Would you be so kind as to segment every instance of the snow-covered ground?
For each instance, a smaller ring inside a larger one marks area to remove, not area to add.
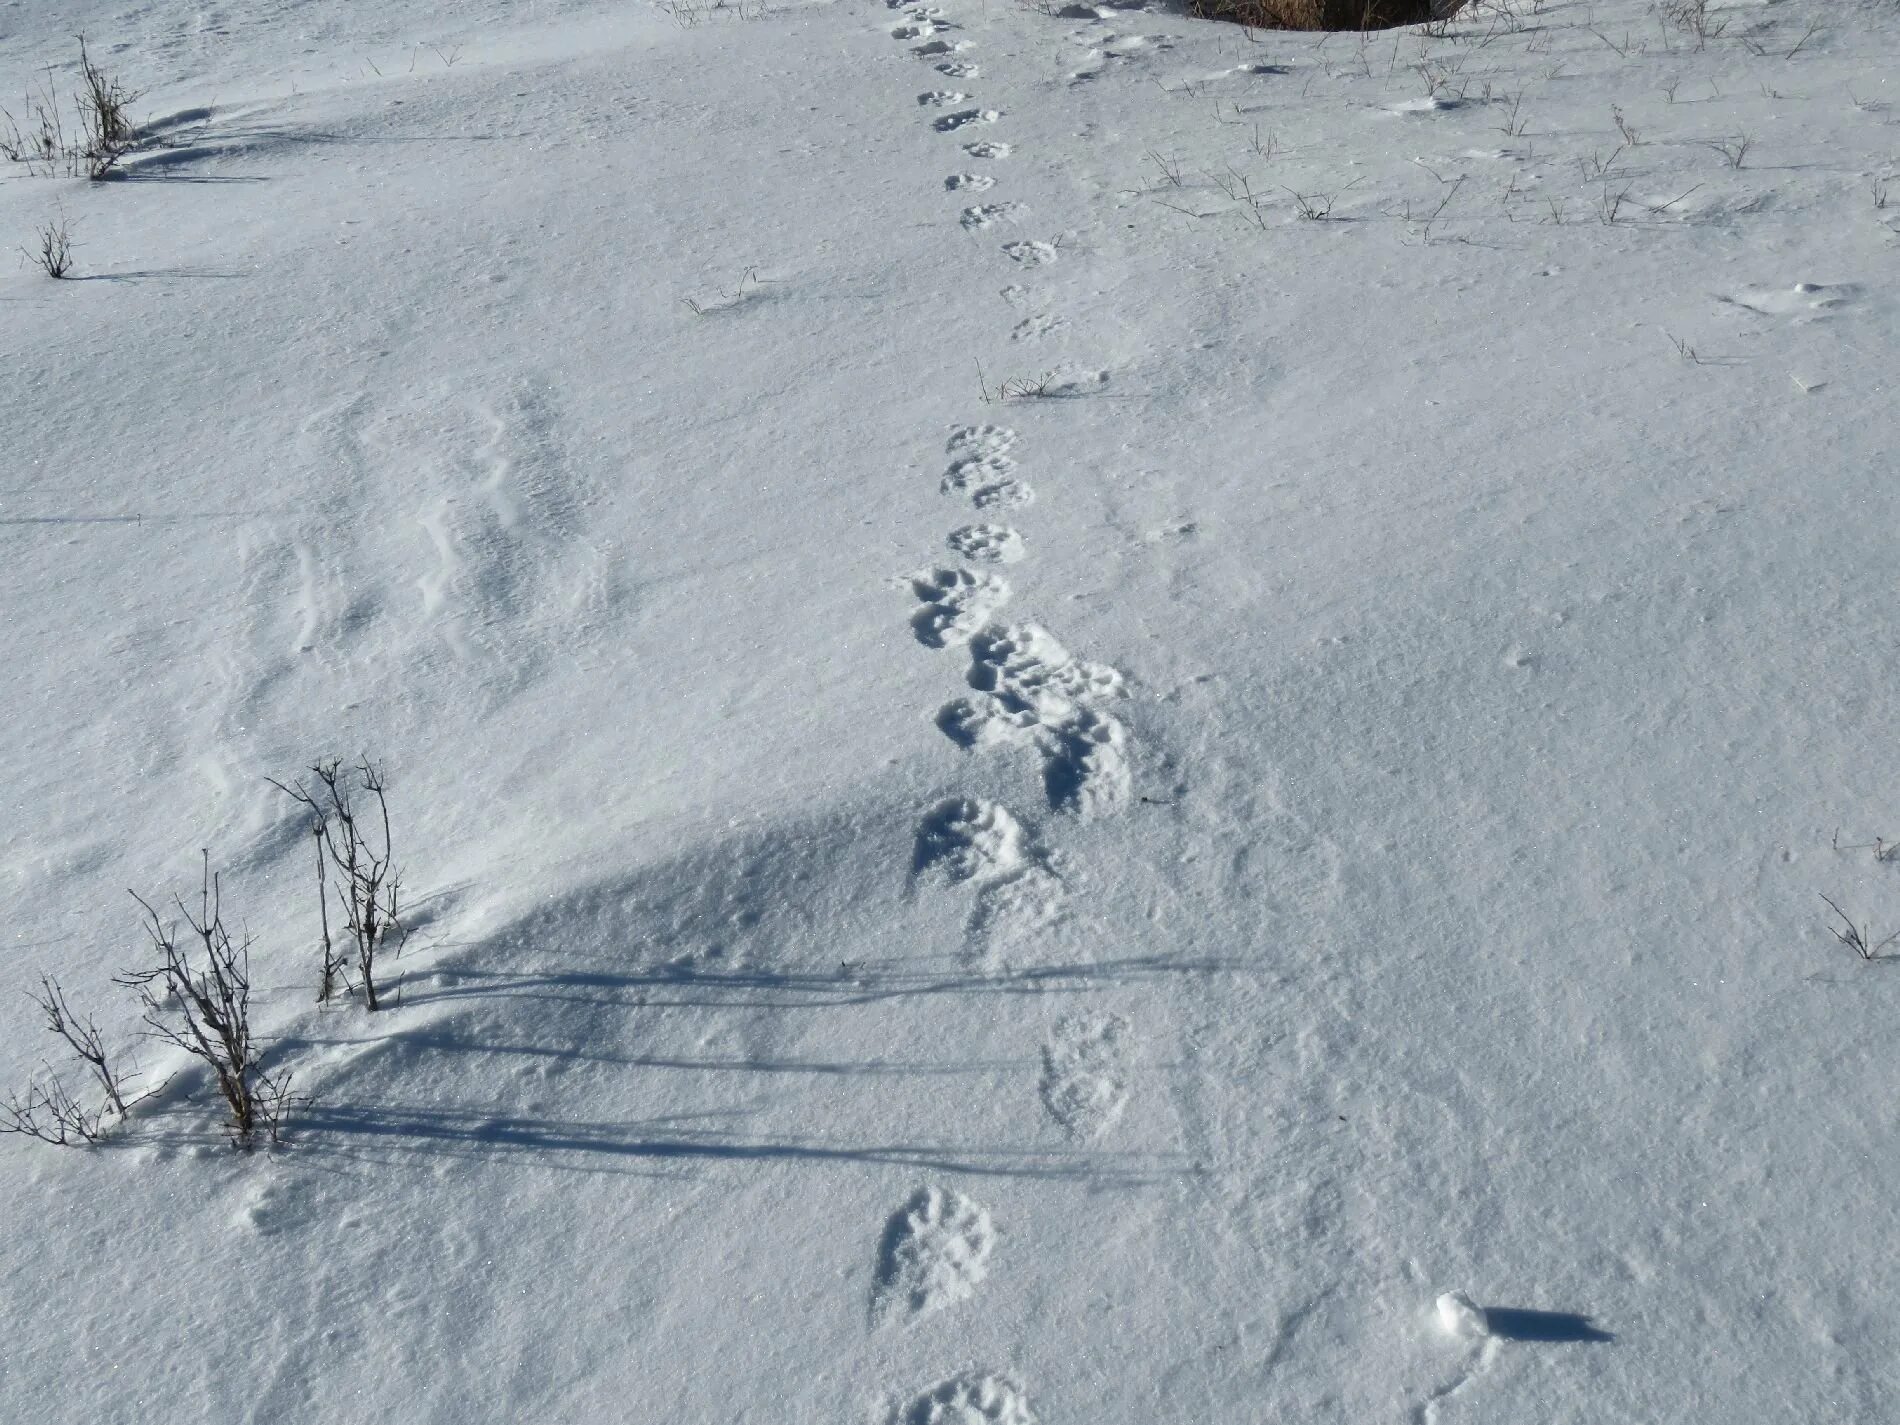
[[[1900,977],[1836,943],[1824,894],[1879,936],[1900,928],[1900,869],[1861,844],[1900,833],[1892,544],[1900,519],[1900,9],[1891,0],[1720,4],[1705,45],[1634,0],[1474,6],[1444,34],[1250,34],[1163,6],[832,3],[15,0],[0,4],[0,103],[88,43],[160,137],[109,184],[0,173],[0,247],[68,217],[81,281],[0,264],[0,565],[9,735],[0,751],[9,946],[0,975],[0,1088],[22,1088],[54,1049],[22,994],[48,970],[154,1082],[175,1071],[110,978],[143,955],[133,902],[192,890],[205,847],[253,948],[258,1021],[307,1104],[279,1153],[233,1153],[189,1073],[90,1151],[0,1141],[0,1417],[10,1421],[850,1422],[854,1425],[1131,1425],[1135,1422],[1878,1422],[1894,1411],[1900,1362]],[[314,1007],[316,918],[304,823],[268,779],[363,750],[383,759],[414,912],[394,1010]]]

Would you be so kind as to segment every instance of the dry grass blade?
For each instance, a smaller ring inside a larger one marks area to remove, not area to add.
[[[1823,893],[1821,897],[1842,924],[1842,928],[1829,927],[1830,932],[1839,941],[1864,961],[1872,963],[1882,959],[1882,951],[1900,938],[1900,931],[1877,942],[1871,942],[1867,928],[1855,924],[1839,906]]]

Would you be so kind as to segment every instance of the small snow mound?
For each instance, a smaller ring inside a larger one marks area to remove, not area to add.
[[[1486,1313],[1461,1290],[1440,1295],[1436,1302],[1436,1310],[1440,1326],[1448,1334],[1460,1340],[1481,1340],[1489,1337],[1490,1331]]]

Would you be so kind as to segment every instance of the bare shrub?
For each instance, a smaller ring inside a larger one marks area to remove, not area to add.
[[[1679,29],[1694,36],[1699,45],[1710,39],[1719,37],[1727,28],[1728,18],[1711,18],[1708,0],[1659,0],[1657,10],[1664,20]]]
[[[353,962],[368,1011],[383,1007],[376,977],[381,956],[398,953],[407,934],[400,919],[400,872],[395,868],[382,768],[367,758],[348,768],[337,758],[313,765],[314,791],[301,781],[289,786],[273,780],[272,784],[298,802],[312,816],[311,834],[317,848],[318,888],[322,934],[319,1003],[331,999],[339,984],[347,985],[349,962]],[[330,869],[337,873],[335,892],[348,940],[341,951],[333,944],[328,915]],[[361,810],[354,799],[359,792],[374,806]]]
[[[69,137],[60,115],[63,106],[58,88],[50,76],[26,95],[20,117],[0,108],[0,157],[27,165],[29,171],[51,176],[60,172],[97,181],[109,177],[124,156],[138,146],[141,137],[129,111],[139,97],[92,59],[83,36],[79,36],[79,87],[69,98],[78,122],[78,137]]]
[[[138,140],[137,130],[129,115],[129,107],[139,96],[101,69],[90,57],[81,35],[78,39],[80,50],[81,88],[76,100],[81,123],[81,156],[86,162],[87,176],[95,180],[104,178]]]
[[[30,1137],[55,1146],[78,1146],[98,1142],[103,1130],[104,1110],[88,1110],[71,1092],[57,1075],[48,1071],[47,1076],[30,1083],[24,1094],[10,1093],[0,1107],[0,1134],[15,1134]]]
[[[206,851],[199,908],[195,914],[180,900],[175,902],[190,932],[184,936],[135,891],[131,893],[145,913],[145,927],[157,964],[119,976],[115,982],[138,990],[151,1036],[202,1062],[213,1072],[226,1107],[234,1145],[251,1148],[261,1133],[273,1144],[279,1143],[291,1077],[265,1071],[250,1021],[249,941],[234,941],[222,919],[220,880],[210,872]]]
[[[1753,143],[1752,137],[1744,133],[1725,140],[1709,141],[1706,146],[1721,155],[1731,168],[1738,170],[1742,168]]]
[[[28,92],[24,100],[20,119],[7,109],[0,108],[0,157],[25,165],[30,173],[53,174],[70,148],[64,132],[57,96],[49,86],[43,85]]]
[[[35,243],[20,250],[28,261],[42,270],[51,278],[64,279],[71,275],[73,267],[73,244],[71,236],[70,223],[62,213],[37,230]]]
[[[28,996],[40,1011],[46,1031],[62,1041],[98,1084],[105,1102],[98,1109],[89,1109],[49,1066],[43,1066],[45,1077],[31,1082],[24,1094],[10,1094],[0,1106],[0,1134],[20,1134],[63,1147],[98,1142],[109,1114],[123,1121],[130,1109],[124,1094],[131,1077],[106,1048],[96,1022],[73,1011],[59,982],[42,974],[39,992],[28,991]]]

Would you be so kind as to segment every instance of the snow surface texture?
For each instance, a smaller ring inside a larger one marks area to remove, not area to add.
[[[65,212],[81,281],[0,269],[8,380],[0,410],[11,954],[0,969],[0,1088],[23,1087],[51,1047],[19,993],[48,969],[155,1084],[174,1072],[109,979],[141,954],[125,889],[187,891],[207,846],[252,949],[259,1030],[309,1103],[281,1154],[234,1155],[188,1073],[90,1153],[0,1142],[6,1421],[803,1422],[1528,1422],[1882,1421],[1900,1394],[1898,977],[1832,940],[1822,892],[1881,937],[1900,925],[1900,866],[1866,845],[1894,833],[1894,394],[1900,371],[1900,11],[1890,2],[1712,0],[1722,33],[1699,43],[1639,0],[1474,5],[1443,33],[1245,34],[1167,6],[463,0],[209,4],[0,3],[0,100],[72,75],[73,33],[132,88],[157,140],[98,186],[0,168],[0,249]],[[366,749],[385,759],[413,930],[384,1015],[315,1008],[307,829],[264,779]],[[1444,1289],[1464,1287],[1491,1335],[1461,1343],[1435,1317]]]

